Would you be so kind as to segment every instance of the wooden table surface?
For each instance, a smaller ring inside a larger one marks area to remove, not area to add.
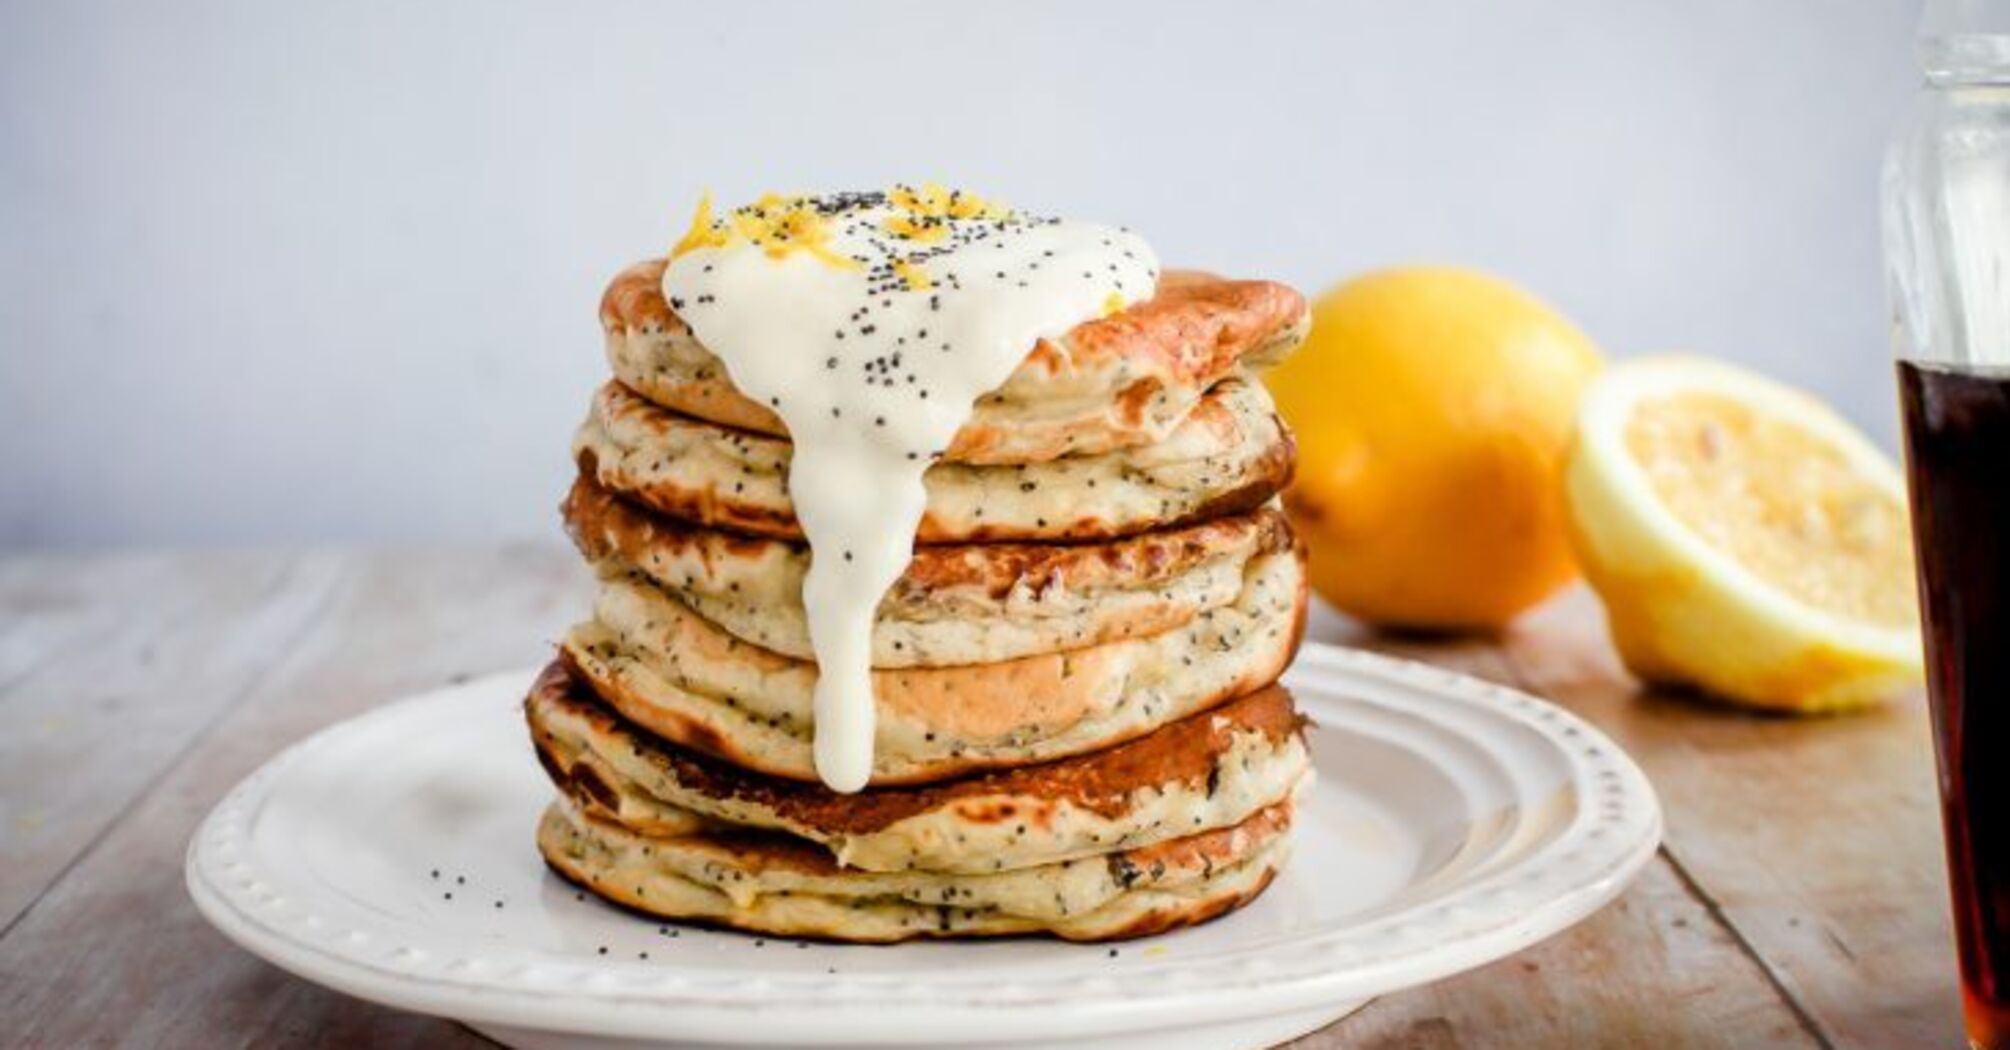
[[[300,981],[233,947],[201,920],[182,887],[182,856],[193,826],[226,789],[289,741],[399,695],[534,661],[584,605],[589,581],[573,556],[555,544],[450,549],[0,557],[0,1046],[476,1046],[486,1041],[449,1022],[378,1007]],[[1873,714],[1808,722],[1754,717],[1642,691],[1617,666],[1592,598],[1575,592],[1534,613],[1501,638],[1423,639],[1371,635],[1329,617],[1312,634],[1440,664],[1541,694],[1601,725],[1643,765],[1665,804],[1668,838],[1657,859],[1617,902],[1567,933],[1482,969],[1380,1000],[1294,1047],[1961,1047],[1927,718],[1917,700]]]

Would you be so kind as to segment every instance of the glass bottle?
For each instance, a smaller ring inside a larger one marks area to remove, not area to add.
[[[2010,760],[2010,614],[2010,0],[1927,0],[1916,50],[1926,78],[1912,116],[1891,147],[1883,179],[1885,245],[1904,422],[1916,556],[1965,1018],[1971,1046],[2010,1050]]]

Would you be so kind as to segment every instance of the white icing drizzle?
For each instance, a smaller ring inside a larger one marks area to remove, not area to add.
[[[878,604],[908,564],[926,500],[923,474],[969,418],[977,398],[1002,384],[1041,339],[1058,337],[1076,324],[1153,295],[1159,264],[1144,240],[1124,230],[1009,212],[968,195],[932,187],[808,198],[768,197],[714,221],[706,204],[664,273],[663,294],[701,342],[722,360],[736,388],[777,412],[793,440],[788,492],[813,555],[803,594],[819,676],[814,695],[814,759],[820,778],[835,791],[853,792],[867,785],[873,764],[875,721],[870,640]]]

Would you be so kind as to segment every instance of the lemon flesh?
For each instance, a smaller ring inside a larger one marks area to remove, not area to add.
[[[1899,628],[1917,623],[1906,510],[1886,493],[1857,474],[1837,448],[1791,423],[1766,417],[1750,406],[1716,394],[1691,393],[1646,401],[1637,407],[1625,433],[1629,454],[1645,468],[1656,495],[1673,514],[1713,546],[1798,601],[1854,618]]]
[[[1605,604],[1616,644],[1629,667],[1645,678],[1697,686],[1737,703],[1796,711],[1831,710],[1875,703],[1917,683],[1922,670],[1903,483],[1888,458],[1833,413],[1808,396],[1722,364],[1681,358],[1631,362],[1613,369],[1586,396],[1564,484],[1574,542],[1588,579]]]

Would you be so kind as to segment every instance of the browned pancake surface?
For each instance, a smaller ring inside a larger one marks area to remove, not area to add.
[[[1258,384],[1231,379],[1199,398],[1167,442],[1095,456],[1071,457],[1015,468],[942,462],[925,476],[931,496],[915,534],[919,544],[1100,541],[1251,512],[1290,484],[1297,447]],[[659,513],[701,525],[794,541],[804,538],[785,490],[791,447],[786,439],[734,429],[667,408],[612,380],[595,393],[589,417],[574,444],[578,471],[599,484]],[[1071,494],[1064,498],[1035,495],[1042,471]],[[1175,447],[1192,457],[1170,465],[1153,458]],[[1186,475],[1170,480],[1169,469]]]
[[[1233,545],[1248,544],[1256,555],[1291,549],[1295,541],[1282,512],[1272,507],[1260,507],[1247,514],[1100,543],[1067,544],[1011,543],[920,546],[889,596],[894,603],[922,605],[932,593],[969,588],[998,599],[1020,589],[1039,594],[1060,583],[1082,591],[1104,586],[1137,586],[1177,577]],[[713,529],[652,512],[617,495],[588,475],[579,475],[560,507],[566,528],[576,547],[592,562],[613,557],[629,565],[645,566],[658,557],[677,561],[693,555],[699,562],[731,558],[760,560],[785,541]]]
[[[550,710],[563,709],[594,724],[598,732],[618,740],[693,791],[716,798],[745,800],[767,808],[789,821],[839,834],[871,833],[915,815],[955,807],[962,818],[979,823],[1018,821],[1039,825],[1053,806],[1064,802],[1105,816],[1122,812],[1139,790],[1177,783],[1196,783],[1208,777],[1236,735],[1254,731],[1278,742],[1300,730],[1302,722],[1284,688],[1273,685],[1107,750],[1052,762],[929,785],[876,788],[845,795],[815,784],[760,775],[668,745],[633,728],[604,706],[562,662],[554,662],[538,677],[525,704],[532,735],[547,769],[561,786],[571,788],[585,767],[566,768],[546,744],[550,734],[540,724]],[[611,802],[613,789],[589,783],[578,786],[588,794]],[[979,804],[1001,796],[1032,800],[1025,806]]]
[[[1246,356],[1269,348],[1306,321],[1307,303],[1295,289],[1272,281],[1228,279],[1197,271],[1169,270],[1162,275],[1154,295],[1110,316],[1080,323],[1059,339],[1039,341],[1000,392],[1037,404],[1046,388],[1070,394],[1093,374],[1113,377],[1111,389],[1102,392],[1111,409],[1102,424],[1116,430],[1104,447],[1120,447],[1145,439],[1148,412],[1167,390],[1201,391],[1234,372]],[[651,395],[679,411],[726,426],[785,437],[785,426],[770,410],[735,391],[721,367],[707,367],[681,381],[651,384]],[[616,276],[605,291],[600,308],[601,323],[611,338],[639,332],[689,328],[662,295],[661,284],[666,259],[637,263]],[[972,422],[952,440],[945,457],[953,461],[990,462],[1010,438],[999,425]]]

